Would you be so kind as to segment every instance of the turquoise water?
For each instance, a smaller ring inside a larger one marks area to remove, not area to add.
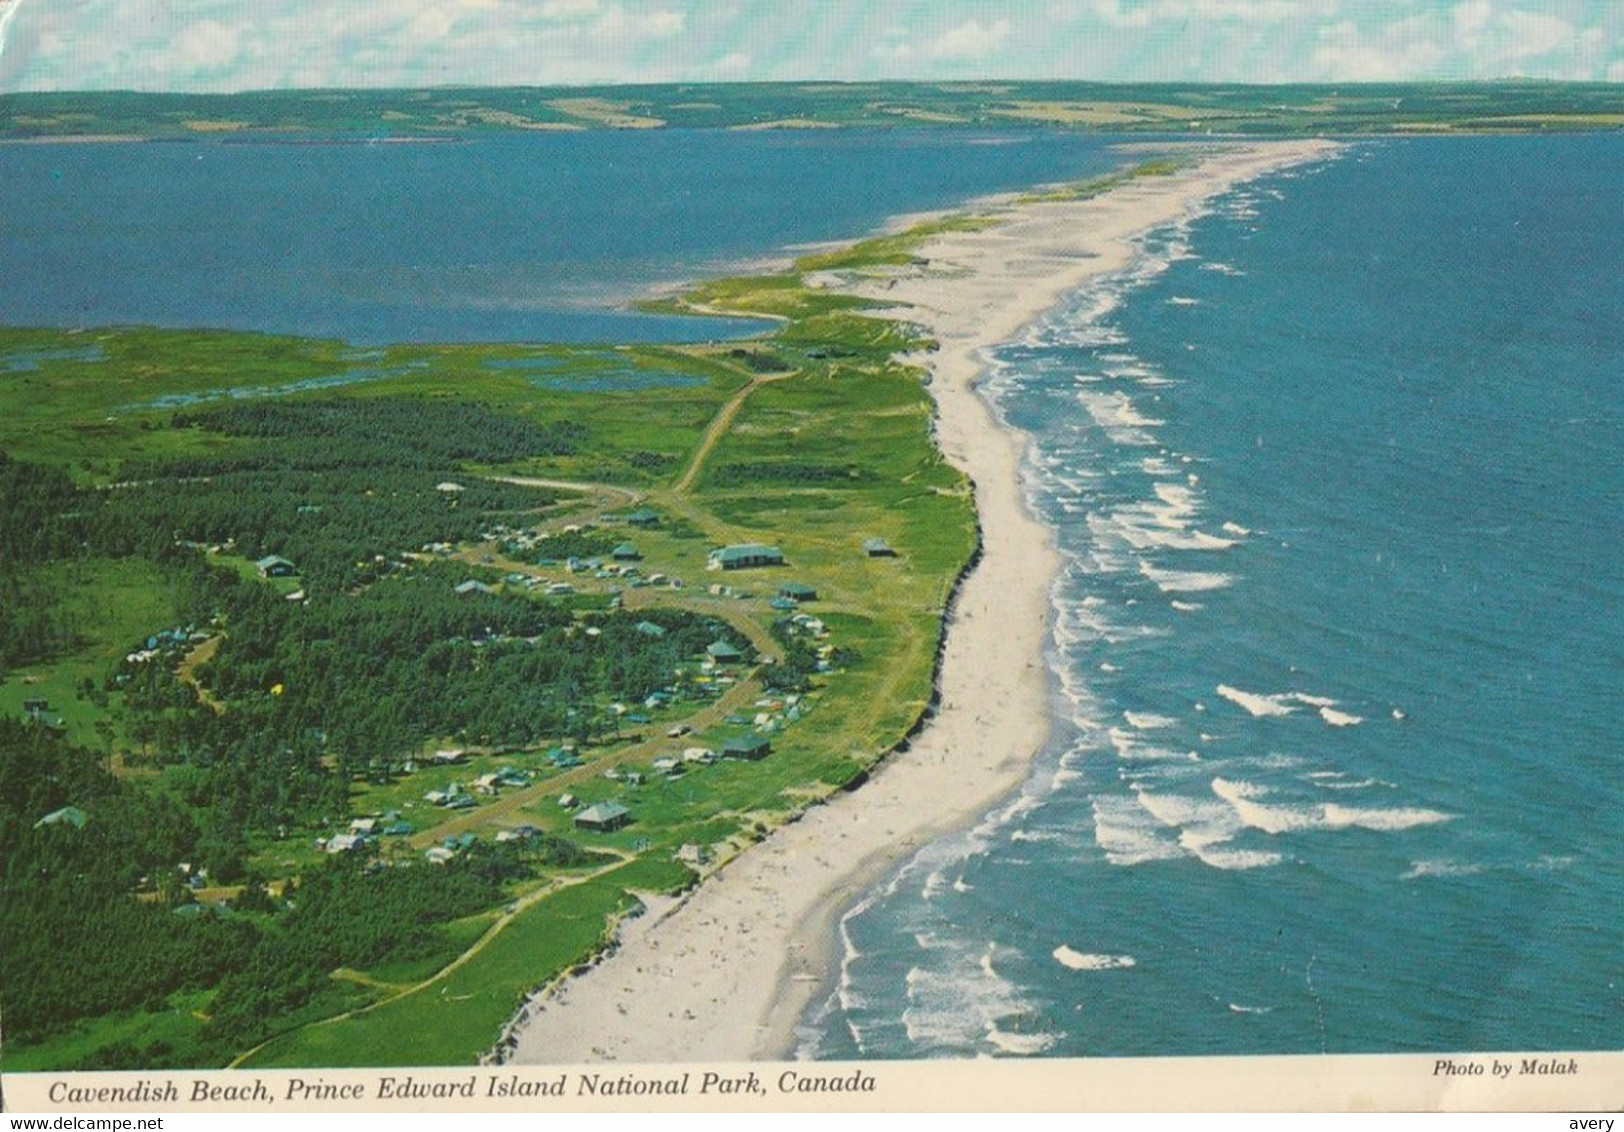
[[[966,833],[929,848],[846,920],[839,988],[805,1025],[805,1052],[825,1057],[1056,1056],[1624,1048],[1624,875],[1618,844],[1624,792],[1624,304],[1624,138],[1593,137],[1362,142],[1329,163],[1262,180],[1218,200],[1207,216],[1147,235],[1132,269],[1080,292],[997,356],[994,396],[1003,414],[1037,440],[1027,471],[1031,503],[1055,528],[1067,565],[1054,593],[1055,739],[1023,789]]]
[[[1096,174],[1120,164],[1107,139],[1035,132],[1003,134],[901,130],[801,132],[678,131],[478,136],[456,145],[228,144],[220,141],[0,147],[0,179],[7,197],[0,219],[0,318],[7,325],[212,327],[334,337],[357,343],[699,341],[758,332],[757,321],[649,315],[630,309],[630,302],[670,283],[726,272],[808,242],[851,239],[902,213],[952,206],[972,196]]]

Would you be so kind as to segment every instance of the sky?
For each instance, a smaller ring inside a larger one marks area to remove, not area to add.
[[[1524,77],[1624,82],[1624,3],[1619,0],[0,0],[0,89],[224,91],[297,87],[580,84],[615,82],[1047,78],[1116,81],[1296,82]]]

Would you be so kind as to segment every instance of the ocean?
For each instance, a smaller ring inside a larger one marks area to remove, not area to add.
[[[143,325],[220,328],[338,338],[361,346],[409,342],[564,342],[701,341],[760,332],[760,321],[642,314],[630,304],[673,283],[741,271],[809,243],[850,240],[901,214],[952,207],[972,197],[1100,174],[1125,162],[1107,138],[1033,130],[991,133],[900,129],[836,131],[593,131],[574,134],[479,134],[439,145],[352,139],[212,139],[134,144],[18,145],[0,147],[0,324],[15,326]]]
[[[993,356],[989,392],[1002,418],[1034,438],[1025,472],[1031,508],[1053,527],[1065,564],[1053,593],[1053,740],[1022,789],[962,834],[928,847],[844,918],[838,988],[805,1019],[801,1054],[815,1057],[1138,1056],[1624,1048],[1624,868],[1618,844],[1624,808],[1624,263],[1624,136],[1375,140],[1220,196],[1198,217],[1145,234],[1130,269],[1086,286]]]

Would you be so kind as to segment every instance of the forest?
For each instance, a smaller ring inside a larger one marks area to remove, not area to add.
[[[575,424],[536,425],[463,402],[384,398],[252,404],[174,413],[162,427],[212,436],[215,455],[125,465],[112,485],[76,485],[62,468],[0,457],[0,672],[66,650],[95,626],[76,623],[57,596],[76,563],[134,557],[156,564],[174,593],[178,626],[137,642],[80,695],[115,718],[127,745],[118,764],[160,779],[111,774],[115,728],[99,753],[68,742],[34,720],[0,719],[1,980],[8,1038],[28,1042],[112,1010],[161,1007],[167,996],[208,990],[214,1006],[192,1056],[241,1049],[319,996],[332,994],[330,970],[451,954],[442,925],[495,904],[538,865],[574,868],[592,858],[566,839],[471,845],[443,867],[373,869],[342,854],[274,887],[250,863],[255,845],[347,815],[355,781],[392,782],[427,741],[447,737],[488,749],[591,742],[618,726],[607,701],[641,702],[715,639],[749,645],[727,622],[678,609],[579,611],[520,589],[457,592],[463,579],[494,573],[421,553],[425,544],[477,542],[489,528],[544,522],[560,502],[556,492],[496,482],[468,468],[573,451],[586,434]],[[112,1043],[82,1063],[107,1068],[163,1063],[175,1050]],[[243,887],[229,907],[195,905],[186,877]],[[281,584],[255,576],[251,563],[274,554],[297,572]],[[559,548],[593,550],[614,540],[591,530],[560,538]],[[185,658],[204,643],[213,651],[182,676]]]

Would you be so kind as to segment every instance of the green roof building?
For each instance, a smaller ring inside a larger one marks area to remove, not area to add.
[[[727,740],[723,745],[722,754],[723,758],[757,761],[767,756],[771,749],[769,740],[763,736],[754,733],[741,737]]]
[[[576,828],[597,832],[609,832],[623,827],[630,823],[630,815],[626,807],[614,802],[600,802],[577,813],[574,818]]]
[[[711,551],[708,560],[708,569],[731,570],[783,565],[784,557],[779,548],[762,544],[736,544]]]
[[[706,654],[714,662],[720,664],[738,664],[744,660],[744,654],[734,647],[727,641],[719,639],[706,648]]]

